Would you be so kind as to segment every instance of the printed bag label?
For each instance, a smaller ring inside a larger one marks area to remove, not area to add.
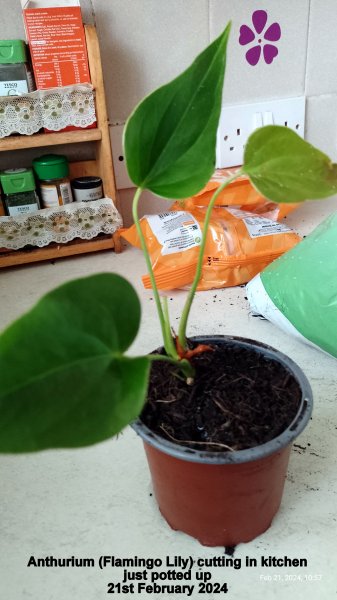
[[[161,251],[163,255],[176,253],[188,250],[192,247],[200,245],[202,233],[198,222],[190,213],[183,211],[174,211],[170,212],[147,216],[146,218],[152,230],[158,241],[163,247]]]
[[[292,230],[287,226],[278,222],[262,217],[246,211],[226,207],[227,211],[237,218],[241,219],[244,223],[251,238],[255,238],[292,232]]]

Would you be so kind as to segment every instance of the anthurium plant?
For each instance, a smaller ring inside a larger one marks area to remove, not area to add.
[[[337,192],[337,166],[325,155],[301,139],[296,133],[284,127],[268,126],[254,132],[246,144],[243,167],[215,193],[206,214],[195,278],[182,313],[177,337],[173,337],[165,298],[160,298],[139,221],[138,206],[141,195],[145,189],[169,200],[187,198],[202,189],[214,172],[216,136],[221,107],[227,43],[230,29],[229,24],[222,34],[210,44],[180,76],[147,96],[134,110],[125,127],[124,146],[128,172],[136,187],[133,205],[133,213],[151,280],[166,354],[135,357],[125,354],[138,333],[140,321],[140,302],[132,286],[123,278],[114,274],[99,274],[69,282],[44,296],[30,311],[8,327],[0,337],[0,451],[13,453],[36,451],[48,448],[77,447],[93,444],[115,435],[139,415],[145,402],[152,361],[159,360],[177,364],[193,386],[193,372],[186,335],[186,330],[191,306],[201,272],[208,225],[214,203],[224,187],[240,175],[246,175],[261,194],[276,202],[296,202],[327,197]]]

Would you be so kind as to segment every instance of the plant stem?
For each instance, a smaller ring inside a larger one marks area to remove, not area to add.
[[[213,195],[210,201],[206,212],[203,229],[202,237],[195,276],[191,288],[189,291],[181,317],[178,334],[179,343],[184,350],[187,346],[186,341],[186,333],[187,323],[190,311],[202,270],[203,260],[205,249],[208,230],[211,213],[216,200],[219,195],[226,187],[240,176],[242,175],[241,170],[225,181],[216,191]]]
[[[162,299],[163,303],[162,308],[163,306],[163,311],[165,324],[165,328],[166,342],[168,345],[168,349],[167,354],[172,357],[176,359],[179,357],[174,343],[170,324],[170,320],[169,313],[167,296],[163,296]]]
[[[166,317],[164,313],[161,302],[152,267],[151,261],[147,247],[145,238],[142,231],[138,215],[138,204],[143,188],[138,187],[133,198],[132,210],[133,220],[135,224],[140,241],[142,250],[144,255],[152,287],[155,303],[160,323],[165,350],[168,356],[172,356],[175,360],[178,356],[172,338],[170,324],[168,318],[168,309],[166,312]]]
[[[184,374],[188,378],[194,378],[195,373],[195,369],[189,361],[185,359],[179,360],[180,359],[175,359],[170,356],[163,355],[159,354],[151,354],[147,357],[152,361],[159,361],[159,360],[168,362],[174,365],[180,369]]]

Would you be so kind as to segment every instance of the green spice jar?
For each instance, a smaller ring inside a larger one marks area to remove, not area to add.
[[[4,204],[7,215],[10,216],[24,215],[34,213],[40,209],[40,204],[38,196],[35,190],[36,185],[32,169],[10,169],[0,172],[0,178],[1,184],[4,194]]]
[[[49,154],[40,157],[33,160],[33,168],[39,181],[39,187],[42,204],[44,208],[52,208],[73,202],[73,198],[69,178],[69,165],[66,157],[62,155]]]
[[[33,75],[27,57],[27,46],[23,40],[0,40],[0,96],[19,95],[33,91],[35,87]]]

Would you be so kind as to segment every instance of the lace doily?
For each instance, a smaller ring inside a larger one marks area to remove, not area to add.
[[[88,202],[76,202],[51,209],[42,209],[31,215],[22,215],[14,217],[0,217],[0,247],[16,250],[28,245],[43,247],[52,242],[66,243],[76,238],[89,239],[96,237],[99,233],[112,234],[122,226],[122,219],[110,198],[106,198]]]
[[[89,84],[79,84],[60,88],[54,88],[46,90],[40,90],[19,96],[0,96],[0,139],[15,133],[30,135],[36,133],[42,128],[58,131],[70,125],[84,128],[93,124],[96,120],[93,87]]]

